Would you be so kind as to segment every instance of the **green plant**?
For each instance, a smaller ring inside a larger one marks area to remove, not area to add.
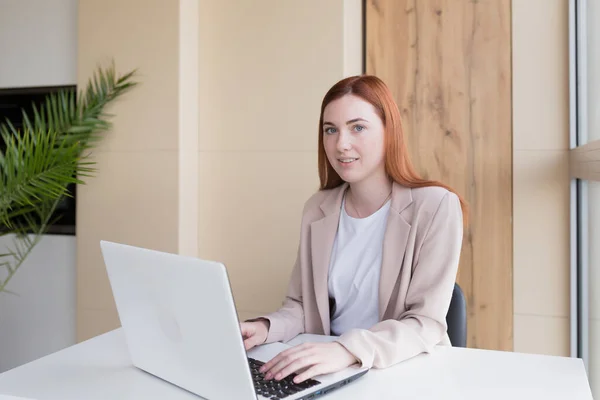
[[[135,70],[120,77],[116,77],[114,65],[106,69],[98,68],[88,82],[85,91],[62,91],[49,95],[41,107],[33,107],[33,116],[23,111],[23,127],[18,131],[10,121],[0,124],[0,136],[6,147],[0,151],[0,236],[14,235],[13,245],[0,255],[0,270],[5,269],[4,277],[0,276],[0,292],[9,292],[6,287],[53,221],[51,219],[64,196],[71,196],[67,187],[71,184],[84,184],[83,177],[91,177],[95,171],[92,162],[86,161],[87,153],[111,126],[105,111],[106,106],[137,84],[132,80]]]

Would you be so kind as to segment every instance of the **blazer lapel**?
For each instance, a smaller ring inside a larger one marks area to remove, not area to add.
[[[403,258],[409,236],[411,225],[402,218],[401,212],[412,202],[411,190],[394,183],[393,185],[392,202],[389,213],[386,230],[384,238],[381,270],[379,288],[379,317],[382,321],[389,303],[392,293],[398,279],[403,262]]]
[[[325,216],[321,219],[311,223],[311,244],[313,275],[315,292],[318,311],[322,321],[324,334],[330,334],[330,317],[328,287],[328,277],[330,258],[338,227],[342,197],[348,184],[343,184],[337,191],[333,191],[320,206]]]

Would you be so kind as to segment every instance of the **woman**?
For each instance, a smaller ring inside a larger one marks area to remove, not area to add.
[[[399,110],[385,84],[375,76],[355,76],[340,81],[329,90],[322,103],[319,127],[319,170],[321,189],[306,202],[302,218],[299,250],[284,304],[277,312],[240,324],[247,350],[261,343],[290,340],[301,332],[339,336],[334,342],[304,344],[285,351],[262,367],[267,379],[280,379],[297,372],[295,381],[300,382],[320,374],[335,372],[356,363],[369,367],[384,368],[424,352],[428,352],[436,345],[450,345],[445,321],[456,277],[463,236],[463,200],[445,185],[419,178],[410,162],[401,127]]]

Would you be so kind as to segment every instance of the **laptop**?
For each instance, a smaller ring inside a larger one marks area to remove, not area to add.
[[[199,396],[212,400],[227,399],[277,399],[296,400],[313,399],[348,384],[366,373],[368,368],[352,366],[336,373],[318,376],[299,384],[294,384],[291,377],[281,381],[264,381],[258,370],[260,366],[291,346],[284,343],[274,343],[258,346],[247,352],[244,346],[234,301],[226,269],[222,263],[177,255],[101,240],[101,248],[115,302],[133,365],[138,368]]]

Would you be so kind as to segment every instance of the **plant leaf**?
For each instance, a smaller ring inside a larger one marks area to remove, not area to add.
[[[0,236],[14,234],[16,238],[12,247],[0,256],[4,261],[0,264],[7,267],[9,274],[5,280],[0,282],[0,292],[7,291],[6,286],[40,239],[54,219],[57,206],[65,196],[70,196],[68,186],[74,184],[86,184],[82,177],[92,177],[95,171],[95,163],[87,160],[86,151],[93,147],[103,138],[102,134],[110,129],[109,114],[105,113],[106,106],[138,84],[132,80],[137,70],[131,71],[117,78],[113,64],[107,69],[97,68],[88,81],[83,91],[65,90],[49,95],[40,106],[34,104],[31,116],[24,112],[20,131],[8,120],[0,124],[0,137],[6,146],[0,153]]]

